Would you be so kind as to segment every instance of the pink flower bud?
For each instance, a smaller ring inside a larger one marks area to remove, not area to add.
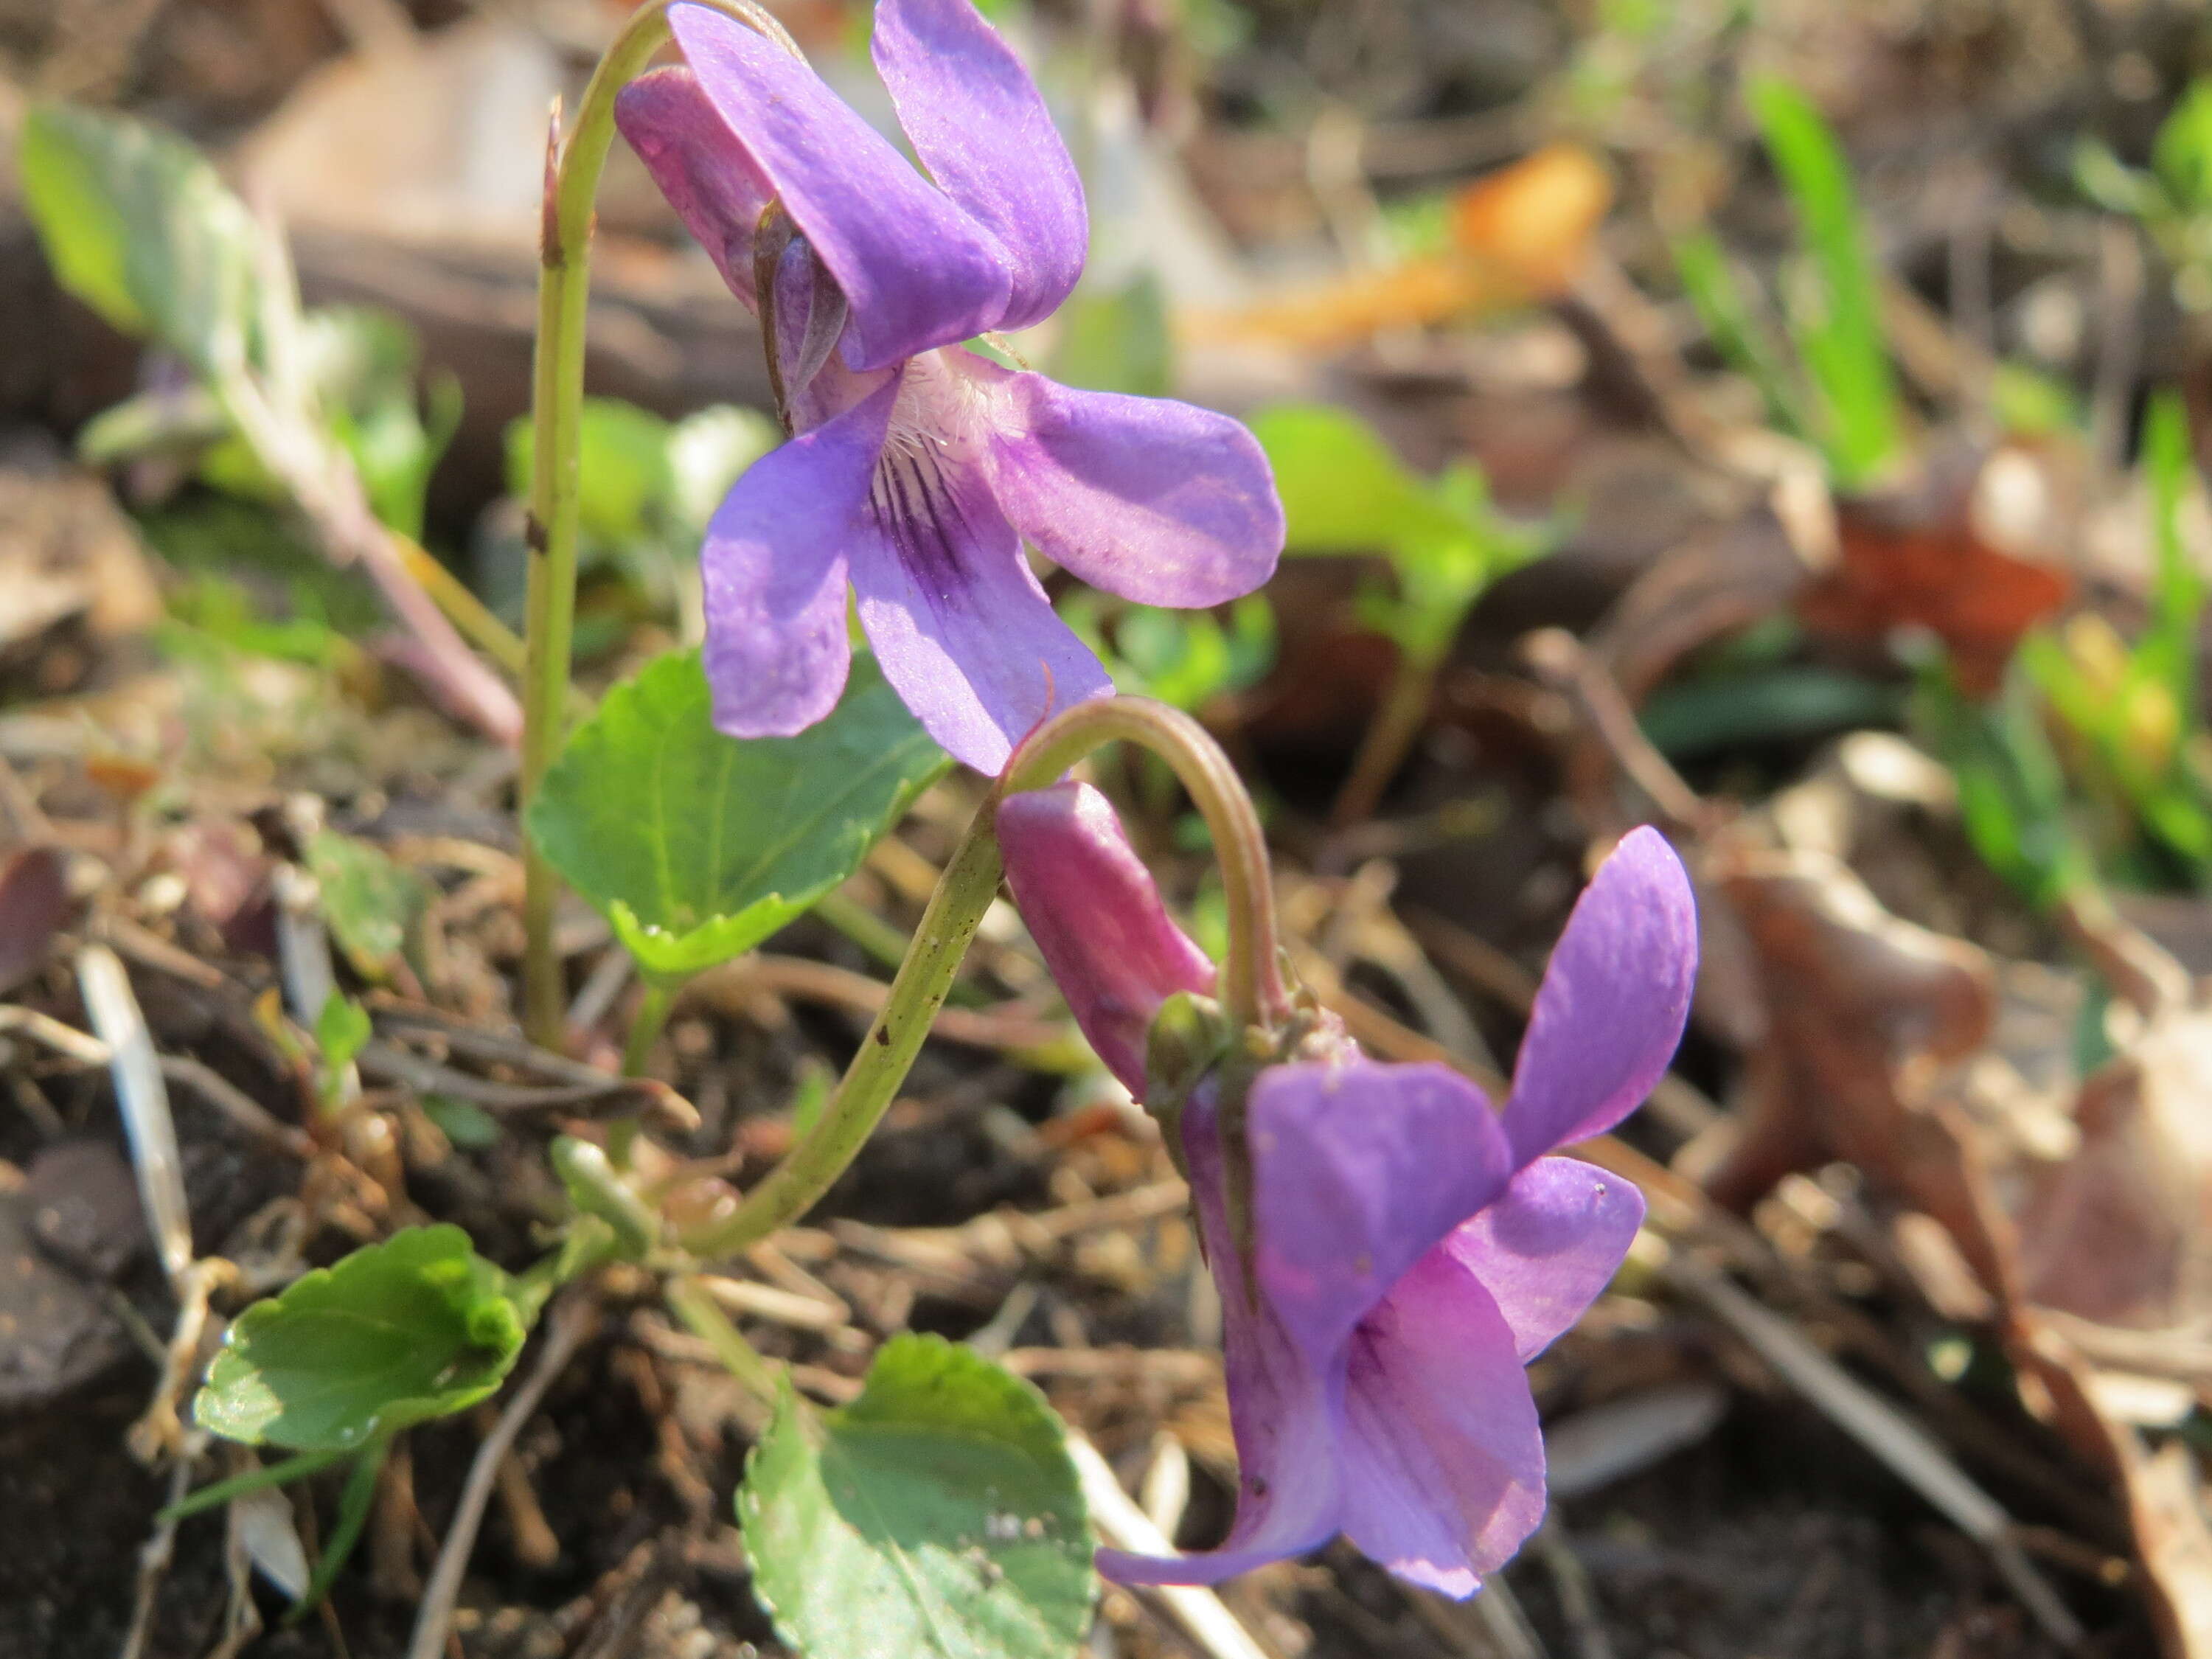
[[[1020,912],[1080,1028],[1108,1068],[1136,1095],[1145,1091],[1146,1032],[1163,1003],[1178,993],[1212,994],[1215,966],[1168,915],[1150,873],[1131,847],[1109,801],[1090,785],[1065,781],[1048,788],[1012,794],[999,807],[996,823],[1007,877]]]

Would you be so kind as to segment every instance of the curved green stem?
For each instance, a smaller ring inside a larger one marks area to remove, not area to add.
[[[556,121],[550,144],[541,235],[541,277],[533,372],[533,469],[527,538],[532,551],[527,584],[523,737],[518,795],[524,813],[562,744],[568,694],[577,566],[580,464],[580,446],[591,235],[596,193],[615,132],[615,98],[670,38],[666,0],[653,0],[634,14],[602,58],[581,98],[574,126],[562,144]],[[561,963],[552,939],[557,876],[531,841],[525,826],[525,1023],[533,1041],[558,1048],[563,1008]],[[745,23],[798,55],[788,33],[750,0],[695,0]]]
[[[726,1255],[750,1246],[806,1213],[852,1162],[893,1100],[949,992],[962,959],[998,889],[1002,866],[994,824],[999,791],[985,799],[932,896],[881,1010],[815,1126],[726,1219],[682,1237],[682,1246],[701,1258]]]
[[[1000,789],[1008,793],[1049,786],[1092,750],[1115,739],[1135,743],[1159,755],[1173,769],[1208,824],[1223,877],[1228,910],[1228,946],[1220,971],[1221,1000],[1233,1018],[1244,1026],[1273,1027],[1290,1013],[1290,999],[1281,977],[1269,860],[1264,835],[1250,799],[1228,757],[1199,722],[1187,714],[1153,700],[1123,696],[1084,702],[1043,723],[1024,740],[1008,763]]]

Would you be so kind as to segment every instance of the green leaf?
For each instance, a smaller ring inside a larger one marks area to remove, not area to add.
[[[678,981],[750,950],[852,875],[870,847],[950,763],[884,680],[872,657],[855,657],[843,699],[827,719],[796,737],[738,741],[714,729],[710,692],[696,650],[665,654],[606,696],[595,715],[575,732],[533,802],[527,823],[535,843],[572,885],[602,909],[647,974]]]
[[[329,994],[317,1018],[315,1035],[325,1067],[333,1071],[341,1070],[356,1060],[374,1033],[371,1018],[365,1008],[335,989]]]
[[[257,611],[274,620],[286,617],[314,621],[354,638],[369,635],[385,624],[386,616],[374,587],[357,568],[336,568],[310,544],[289,517],[220,495],[200,494],[139,518],[139,527],[164,561],[183,573],[246,584],[257,599]]]
[[[2179,394],[2167,390],[2153,397],[2147,411],[2142,442],[2144,465],[2151,487],[2156,561],[2149,623],[2136,653],[2136,663],[2142,674],[2160,684],[2171,697],[2185,732],[2197,726],[2198,623],[2205,604],[2204,583],[2185,544],[2180,526],[2183,500],[2195,471],[2188,418]]]
[[[1288,552],[1304,554],[1395,552],[1407,546],[1468,536],[1471,527],[1438,499],[1432,487],[1406,467],[1370,426],[1346,410],[1319,404],[1283,404],[1261,411],[1250,424],[1272,463],[1286,514]]]
[[[205,159],[184,140],[131,118],[62,102],[34,104],[23,119],[18,161],[25,201],[52,269],[63,286],[125,333],[152,337],[212,377],[233,371],[244,364],[253,288],[255,223]]]
[[[2118,215],[2145,220],[2158,215],[2165,203],[2156,179],[2127,167],[2103,140],[2084,135],[2076,140],[2073,154],[2073,174],[2077,188],[2095,204]]]
[[[617,399],[585,398],[579,417],[578,508],[580,533],[599,544],[611,546],[639,541],[651,533],[653,513],[669,499],[674,484],[669,462],[670,422],[650,411]],[[526,500],[531,491],[534,466],[533,433],[530,421],[523,416],[507,428],[507,475],[510,492]]]
[[[481,1150],[496,1144],[503,1133],[497,1119],[476,1103],[451,1096],[433,1093],[421,1096],[420,1104],[425,1115],[454,1147],[467,1150]]]
[[[2160,126],[2153,144],[2152,159],[2154,171],[2172,204],[2184,214],[2198,214],[2212,208],[2212,78],[2196,79]]]
[[[266,619],[245,585],[210,574],[186,576],[171,590],[167,605],[171,620],[165,645],[171,650],[190,651],[190,645],[178,635],[186,633],[204,636],[208,642],[229,650],[332,669],[359,655],[359,647],[323,623],[304,617],[278,620]]]
[[[433,380],[427,422],[417,389],[421,349],[411,328],[392,313],[366,307],[340,306],[306,313],[298,334],[302,373],[329,427],[354,460],[378,520],[412,538],[421,538],[430,475],[459,427],[462,409],[459,381],[450,374]]]
[[[1468,612],[1492,581],[1548,553],[1562,535],[1561,523],[1516,524],[1497,512],[1491,503],[1486,476],[1470,462],[1450,465],[1434,484],[1436,497],[1465,528],[1455,536],[1413,542],[1399,550],[1393,560],[1400,592],[1397,615],[1386,630],[1417,662],[1440,663],[1457,636]]]
[[[1173,350],[1164,290],[1156,274],[1147,269],[1118,290],[1079,290],[1060,311],[1062,331],[1048,370],[1055,380],[1077,386],[1146,397],[1164,397],[1172,390]]]
[[[1276,659],[1277,638],[1273,610],[1264,594],[1253,592],[1228,607],[1227,627],[1213,611],[1174,610],[1109,601],[1093,589],[1073,588],[1057,606],[1061,617],[1109,669],[1120,692],[1151,697],[1186,711],[1198,710],[1219,696],[1248,689],[1265,677]]]
[[[1703,228],[1678,237],[1671,249],[1685,292],[1713,345],[1730,368],[1751,381],[1763,397],[1769,421],[1784,432],[1811,442],[1814,437],[1804,416],[1800,388],[1765,319],[1746,296],[1718,237]]]
[[[309,839],[306,850],[307,864],[320,889],[325,914],[333,935],[356,972],[380,983],[392,976],[429,900],[430,888],[423,878],[367,842],[329,830],[319,830]]]
[[[1036,1391],[974,1352],[930,1336],[900,1335],[879,1351],[861,1396],[844,1408],[820,1414],[789,1392],[751,1457],[737,1508],[759,1596],[788,1639],[814,1659],[896,1654],[902,1659],[1062,1659],[1075,1653],[1091,1622],[1093,1585],[1087,1516],[1061,1425]]]
[[[1880,290],[1866,246],[1848,163],[1832,130],[1811,100],[1789,82],[1770,76],[1754,81],[1747,95],[1775,166],[1797,210],[1819,283],[1820,312],[1800,321],[1797,345],[1825,404],[1822,438],[1837,483],[1849,489],[1866,484],[1901,450],[1903,441],[1899,402],[1883,332]]]
[[[1900,714],[1905,696],[1895,687],[1840,671],[1795,665],[1663,688],[1649,697],[1638,713],[1639,724],[1652,744],[1671,760],[1680,762],[1759,743],[1799,742],[1851,727],[1893,724]]]
[[[1913,697],[1912,724],[1926,747],[1951,769],[1958,785],[1962,824],[1976,853],[1996,874],[2038,909],[2046,909],[2094,876],[2094,863],[2069,823],[2065,776],[2030,695],[2033,689],[2026,672],[2010,672],[2000,696],[1984,704],[1969,700],[1959,691],[1946,664],[1939,655],[1923,666]]]
[[[494,1392],[514,1364],[524,1340],[526,1325],[507,1292],[505,1273],[475,1254],[461,1228],[445,1224],[408,1230],[303,1276],[277,1297],[253,1304],[234,1324],[193,1405],[198,1425],[229,1439],[309,1452],[358,1448],[412,1424],[464,1410]]]
[[[2009,358],[1993,363],[1989,386],[1990,410],[2002,432],[2009,436],[2038,438],[2080,431],[2084,422],[2074,390],[2061,377]]]

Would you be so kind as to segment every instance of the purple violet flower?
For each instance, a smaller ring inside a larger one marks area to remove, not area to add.
[[[1447,1066],[1376,1063],[1326,1028],[1296,1061],[1261,1068],[1243,1100],[1243,1148],[1227,1144],[1222,1074],[1208,1074],[1182,1107],[1178,1121],[1202,1238],[1223,1300],[1225,1373],[1242,1474],[1236,1523],[1218,1550],[1165,1559],[1100,1551],[1100,1571],[1127,1583],[1206,1583],[1318,1547],[1339,1533],[1401,1577],[1462,1598],[1510,1557],[1542,1517],[1546,1460],[1525,1365],[1577,1319],[1610,1281],[1640,1223],[1644,1204],[1632,1183],[1553,1151],[1609,1129],[1643,1101],[1671,1059],[1686,1019],[1698,951],[1693,898],[1679,860],[1658,833],[1644,828],[1624,839],[1583,894],[1549,962],[1503,1111]],[[1007,799],[998,818],[1009,878],[1028,926],[1099,1054],[1133,1091],[1144,1086],[1142,1045],[1130,1036],[1174,994],[1198,989],[1194,946],[1173,927],[1104,802],[1075,785]],[[1249,1226],[1241,1238],[1231,1209],[1239,1152],[1249,1170]]]
[[[995,774],[1018,739],[1052,711],[1112,690],[1102,665],[1054,614],[1023,554],[1023,538],[1091,585],[1147,605],[1206,607],[1250,592],[1271,575],[1284,538],[1282,510],[1260,447],[1237,422],[1178,402],[1067,389],[1037,374],[1005,369],[960,343],[1041,321],[1067,297],[1086,257],[1089,225],[1080,181],[1033,82],[969,0],[878,0],[872,56],[927,178],[799,60],[723,14],[680,4],[669,15],[687,66],[649,72],[619,94],[619,127],[739,299],[765,317],[771,374],[793,441],[750,469],[713,518],[702,553],[708,623],[705,657],[719,728],[738,737],[790,734],[824,717],[842,691],[849,659],[846,586],[886,676],[932,734],[963,763]]]

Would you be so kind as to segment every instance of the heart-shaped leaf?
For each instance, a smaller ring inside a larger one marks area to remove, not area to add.
[[[533,841],[563,876],[603,911],[648,975],[678,981],[742,954],[794,919],[853,873],[867,851],[949,763],[865,655],[855,659],[842,701],[823,721],[792,738],[733,740],[714,729],[710,693],[696,651],[665,654],[605,699],[596,714],[574,734],[533,802],[527,822]]]
[[[18,153],[24,198],[55,274],[64,288],[125,332],[154,337],[205,373],[218,374],[243,365],[253,287],[255,224],[205,158],[185,141],[130,118],[64,103],[35,105],[25,116]]]
[[[900,1335],[879,1351],[861,1396],[843,1408],[821,1414],[789,1393],[751,1459],[737,1506],[758,1595],[789,1640],[816,1659],[879,1653],[927,1659],[1066,1659],[1089,1629],[1094,1587],[1087,1515],[1060,1422],[1036,1390],[973,1352],[929,1336]]]
[[[460,1411],[494,1393],[514,1362],[526,1334],[525,1321],[507,1293],[506,1274],[475,1253],[463,1229],[445,1224],[407,1230],[305,1275],[276,1297],[253,1304],[234,1324],[193,1405],[199,1425],[229,1439],[310,1452],[354,1448],[417,1422]]]

